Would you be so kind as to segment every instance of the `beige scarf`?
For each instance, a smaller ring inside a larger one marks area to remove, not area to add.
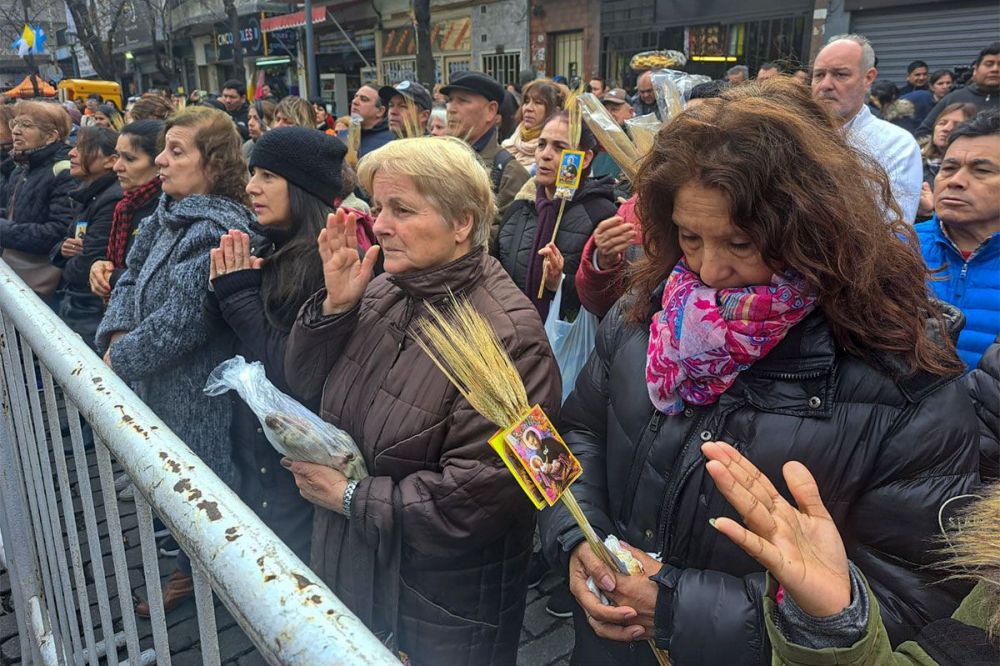
[[[521,122],[513,135],[502,143],[502,147],[509,150],[515,159],[528,170],[535,164],[535,153],[541,132],[541,127],[530,131]]]

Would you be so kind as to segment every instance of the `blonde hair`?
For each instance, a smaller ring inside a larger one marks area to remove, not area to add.
[[[315,113],[311,104],[302,98],[295,96],[289,96],[282,99],[275,108],[273,114],[274,119],[280,113],[286,120],[291,122],[295,125],[312,129],[316,128]]]
[[[14,117],[27,116],[36,124],[43,133],[56,132],[59,142],[65,141],[68,137],[71,129],[72,123],[67,111],[61,104],[52,102],[34,101],[18,101],[14,107]]]
[[[358,175],[363,188],[372,193],[374,177],[379,172],[396,176],[405,176],[412,179],[419,194],[429,200],[446,221],[452,224],[471,213],[473,223],[470,237],[474,248],[488,248],[491,226],[496,214],[496,203],[488,173],[468,144],[454,137],[418,137],[395,140],[366,155],[359,164]]]

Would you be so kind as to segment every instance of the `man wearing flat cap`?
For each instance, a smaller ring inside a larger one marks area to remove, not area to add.
[[[507,151],[499,146],[497,134],[497,119],[505,91],[500,83],[485,73],[473,71],[467,71],[455,75],[441,91],[448,99],[447,105],[449,133],[468,142],[479,156],[481,163],[489,170],[493,189],[497,199],[498,215],[491,230],[491,246],[495,240],[507,209],[530,176],[523,166]]]
[[[422,136],[426,134],[429,115],[433,105],[431,95],[421,84],[407,80],[399,83],[394,86],[384,86],[378,90],[383,104],[388,110],[387,114],[389,127],[397,136],[402,137]]]

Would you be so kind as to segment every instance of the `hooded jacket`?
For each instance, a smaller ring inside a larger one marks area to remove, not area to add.
[[[559,430],[582,464],[583,474],[574,485],[574,495],[600,535],[613,534],[644,551],[661,553],[665,566],[652,577],[660,586],[656,605],[655,640],[679,666],[762,666],[771,662],[760,604],[766,578],[759,564],[707,523],[720,515],[740,520],[707,474],[700,444],[719,439],[732,444],[767,476],[791,502],[780,468],[789,460],[799,460],[813,472],[852,561],[867,576],[894,644],[912,637],[920,626],[951,614],[969,586],[951,581],[941,583],[942,573],[931,568],[942,556],[933,546],[938,530],[938,509],[951,497],[968,493],[979,481],[978,433],[972,402],[959,378],[919,374],[899,382],[880,369],[841,351],[822,312],[817,310],[793,328],[771,352],[742,374],[714,405],[687,407],[681,415],[667,416],[652,407],[645,379],[650,327],[626,322],[621,300],[602,322],[595,348],[562,412]],[[542,542],[550,561],[566,566],[570,553],[584,538],[565,508],[558,506],[539,514]],[[650,652],[599,639],[581,616],[576,623],[577,654],[592,655],[589,663],[638,664],[655,663]],[[659,307],[662,290],[651,296],[650,317]],[[956,328],[962,315],[950,307]]]
[[[230,401],[227,397],[210,398],[202,392],[208,375],[222,361],[232,356],[233,334],[221,327],[212,327],[202,304],[207,292],[211,249],[218,247],[220,237],[232,228],[247,232],[254,217],[250,210],[236,201],[215,195],[191,195],[177,201],[164,194],[154,215],[146,218],[127,258],[127,269],[112,290],[110,302],[97,334],[97,350],[102,354],[110,347],[111,368],[135,388],[142,399],[225,482],[231,485],[233,476],[228,437],[231,420]],[[110,345],[112,334],[120,332],[125,335]]]
[[[68,158],[69,146],[59,141],[35,150],[12,171],[1,196],[4,211],[0,224],[0,246],[45,258],[55,243],[62,239],[73,217],[75,208],[71,195],[77,184],[70,174]]]
[[[579,310],[580,304],[574,279],[580,264],[583,249],[598,223],[615,215],[614,191],[615,181],[611,176],[599,179],[586,178],[571,200],[567,202],[555,241],[564,258],[564,273],[567,277],[563,283],[561,315],[572,314]],[[537,231],[537,213],[535,205],[536,187],[535,181],[531,178],[523,187],[510,207],[500,229],[495,253],[504,268],[523,292],[528,293],[529,287],[527,283],[528,267]],[[538,284],[530,288],[537,290]]]
[[[931,134],[937,118],[947,106],[957,103],[970,103],[976,106],[980,111],[990,108],[995,109],[1000,107],[1000,90],[984,88],[974,82],[964,87],[953,91],[944,96],[931,110],[926,116],[916,132],[916,137],[923,137]]]
[[[982,354],[1000,332],[1000,231],[983,242],[967,260],[946,234],[939,219],[935,216],[914,226],[925,262],[932,271],[938,271],[928,282],[936,297],[960,309],[966,318],[966,325],[959,336],[957,346],[959,355],[970,369],[976,366]]]
[[[387,116],[370,129],[361,128],[361,139],[358,154],[359,159],[397,138],[395,134],[389,128]],[[346,143],[348,139],[348,131],[342,131],[336,136]]]
[[[527,564],[532,550],[535,510],[487,442],[498,428],[476,413],[410,336],[411,327],[426,313],[425,302],[444,308],[451,295],[466,296],[491,324],[522,377],[530,404],[541,404],[549,415],[558,413],[561,390],[558,370],[537,312],[494,259],[479,249],[446,265],[402,275],[383,274],[371,280],[359,305],[341,315],[321,316],[322,290],[302,308],[288,340],[285,374],[293,391],[307,401],[321,396],[321,418],[348,432],[360,448],[370,476],[356,486],[349,519],[317,506],[310,566],[371,630],[385,639],[389,634],[416,664],[459,666],[514,665],[525,606]]]

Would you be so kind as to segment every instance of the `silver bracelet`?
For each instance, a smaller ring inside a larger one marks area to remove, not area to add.
[[[351,506],[357,486],[358,486],[359,482],[358,480],[351,480],[347,485],[344,492],[342,504],[342,514],[350,520],[351,514]]]

